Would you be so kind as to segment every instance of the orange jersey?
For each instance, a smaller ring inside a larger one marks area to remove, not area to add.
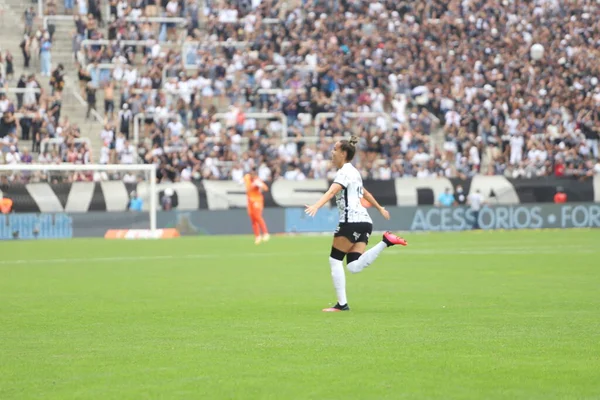
[[[11,199],[7,198],[4,198],[0,199],[0,212],[3,214],[7,214],[11,212],[13,204],[13,202]]]
[[[268,187],[263,181],[258,178],[254,178],[249,174],[244,175],[244,182],[246,187],[248,202],[248,207],[255,208],[262,208],[264,204],[264,199],[262,191],[268,191]]]
[[[554,197],[554,203],[557,204],[563,204],[567,202],[567,196],[565,193],[559,192],[561,193],[556,193]]]

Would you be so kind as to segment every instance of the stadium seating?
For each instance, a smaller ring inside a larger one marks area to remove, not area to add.
[[[67,70],[71,85],[80,80],[81,95],[85,98],[88,78],[94,85],[100,123],[85,133],[97,161],[120,161],[122,149],[135,145],[139,156],[133,162],[160,161],[164,167],[181,171],[192,169],[196,178],[220,179],[231,177],[238,165],[268,168],[272,177],[282,176],[292,179],[330,175],[326,161],[334,139],[352,133],[361,137],[358,164],[365,177],[384,179],[402,176],[470,176],[481,173],[523,177],[557,174],[592,175],[598,159],[598,137],[600,126],[599,45],[590,26],[600,15],[593,1],[566,3],[549,1],[515,2],[511,0],[406,2],[392,1],[351,2],[318,0],[283,2],[265,1],[208,2],[204,13],[193,0],[141,10],[120,1],[100,18],[89,14],[79,22],[57,20],[53,32],[53,46]],[[181,18],[168,23],[144,20],[144,16]],[[76,60],[90,76],[78,75]]]

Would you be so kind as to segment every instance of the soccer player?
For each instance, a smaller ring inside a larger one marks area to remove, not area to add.
[[[244,176],[244,181],[247,193],[247,207],[252,226],[255,236],[255,244],[259,244],[263,241],[268,241],[270,238],[267,227],[262,215],[264,204],[264,198],[262,192],[269,190],[267,185],[258,177],[255,168],[252,171]]]
[[[326,312],[337,312],[350,310],[347,302],[343,261],[346,256],[347,268],[351,273],[358,273],[375,261],[379,254],[388,247],[395,245],[407,246],[407,241],[389,232],[385,232],[381,242],[365,252],[372,229],[372,221],[366,209],[360,202],[363,197],[374,207],[379,211],[384,218],[389,219],[390,215],[363,186],[361,174],[350,162],[355,155],[358,139],[354,135],[348,140],[342,140],[336,143],[332,152],[332,163],[338,170],[334,181],[326,193],[314,205],[306,206],[305,213],[311,216],[315,216],[319,208],[326,204],[335,196],[337,207],[339,211],[339,224],[335,232],[329,260],[334,287],[337,295],[337,303],[334,307],[322,309]]]

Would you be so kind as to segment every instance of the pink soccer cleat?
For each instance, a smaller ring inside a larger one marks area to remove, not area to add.
[[[338,301],[335,306],[326,308],[321,311],[326,312],[338,312],[349,311],[350,309],[348,305],[349,304],[341,305],[340,305]]]
[[[394,234],[389,231],[388,231],[383,234],[383,240],[387,245],[389,247],[394,245],[398,245],[407,246],[407,243],[408,244],[406,240]]]

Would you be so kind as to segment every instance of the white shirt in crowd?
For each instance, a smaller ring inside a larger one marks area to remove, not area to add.
[[[124,183],[135,183],[137,179],[134,174],[133,174],[130,172],[126,172],[122,179]]]
[[[469,194],[468,199],[470,206],[474,211],[478,211],[480,210],[484,200],[482,195],[481,194],[481,193],[474,192]]]
[[[219,136],[222,128],[222,125],[220,121],[218,120],[213,121],[215,122],[210,123],[209,129],[215,136]]]
[[[311,169],[313,172],[315,179],[322,179],[326,178],[329,167],[329,161],[325,159],[321,153],[317,153],[312,159],[311,164]]]
[[[6,153],[5,158],[5,163],[8,164],[16,164],[20,163],[21,159],[21,154],[15,151],[11,151],[11,152]],[[13,148],[10,149],[13,150]]]
[[[264,163],[262,163],[258,169],[257,173],[259,177],[262,181],[266,182],[271,180],[271,171],[269,167]]]
[[[128,145],[124,145],[123,151],[120,154],[121,163],[124,164],[133,164],[134,162],[136,151],[135,146],[131,144],[126,144]]]
[[[10,104],[9,100],[6,98],[2,100],[0,100],[0,113],[2,113],[2,114],[8,110],[8,107]]]
[[[287,180],[301,181],[306,179],[306,177],[302,171],[298,168],[294,168],[296,169],[286,171],[285,175],[284,173],[284,178]]]
[[[517,129],[519,122],[520,121],[516,118],[513,118],[515,119],[509,117],[509,118],[506,119],[506,123],[507,129],[509,134],[514,136],[518,131]]]
[[[121,0],[117,5],[117,14],[118,18],[123,18],[125,15],[125,11],[127,10],[128,6],[128,2],[124,0]]]
[[[379,179],[382,180],[390,180],[392,177],[392,171],[390,167],[388,166],[383,166],[379,168]]]
[[[446,152],[450,152],[454,154],[456,154],[458,150],[458,148],[456,142],[452,141],[445,141],[443,147],[444,151]]]
[[[475,146],[471,146],[469,150],[469,160],[472,166],[473,165],[480,165],[480,157],[478,148]]]
[[[244,131],[255,131],[257,126],[257,122],[256,119],[252,118],[248,118],[244,120],[243,127]]]
[[[524,140],[521,135],[515,135],[510,138],[510,145],[511,149],[510,154],[510,164],[514,165],[519,163],[522,159]]]
[[[445,117],[445,125],[448,126],[453,126],[460,127],[460,124],[461,118],[459,113],[453,110],[450,110],[446,112]]]
[[[232,180],[235,182],[239,183],[243,183],[244,172],[243,168],[240,167],[242,166],[236,166],[238,167],[234,167],[231,172]]]
[[[123,74],[123,78],[129,86],[133,86],[137,81],[138,78],[136,69],[126,68]]]
[[[310,54],[306,55],[305,60],[305,61],[310,68],[316,68],[318,60],[318,56],[317,55],[313,50]]]
[[[426,178],[430,176],[430,173],[428,169],[421,167],[417,172],[416,177],[419,178]]]
[[[179,5],[177,1],[174,1],[172,0],[168,2],[166,7],[166,11],[172,14],[176,14],[178,11]]]
[[[278,148],[278,154],[280,158],[286,162],[290,162],[293,158],[297,157],[297,146],[295,142],[291,142],[286,143],[282,143]]]
[[[168,122],[167,127],[170,131],[172,136],[180,136],[182,133],[184,127],[182,123],[178,120],[174,122]]]
[[[119,134],[116,139],[115,142],[115,149],[117,153],[121,153],[124,149],[125,143],[125,139],[124,135]]]
[[[192,168],[189,166],[188,166],[181,171],[180,176],[181,181],[186,182],[187,182],[191,181],[192,177]]]
[[[93,180],[94,182],[107,181],[109,180],[108,173],[107,175],[106,171],[95,171],[93,174]],[[124,176],[123,181],[125,181],[125,177]]]
[[[424,152],[420,153],[416,153],[413,157],[412,162],[413,160],[413,163],[419,164],[428,162],[430,159],[430,155]]]
[[[48,153],[40,153],[38,159],[38,163],[43,164],[48,164],[52,162],[52,158],[50,154]]]
[[[398,95],[393,101],[392,99],[392,106],[394,110],[392,114],[399,122],[404,123],[406,120],[406,107],[407,103],[406,96],[402,95]]]
[[[101,152],[99,162],[101,164],[108,164],[110,159],[110,151],[108,147],[106,145],[101,148]]]
[[[178,87],[179,97],[184,100],[185,103],[189,105],[191,102],[192,87],[193,83],[191,81],[187,80],[181,80],[179,83]]]
[[[545,162],[547,159],[548,155],[546,151],[534,148],[529,151],[527,155],[528,159],[533,162]]]
[[[374,92],[372,95],[372,102],[371,106],[373,111],[376,112],[383,112],[384,110],[384,104],[385,97],[383,93],[379,92]]]
[[[103,129],[100,135],[104,145],[108,146],[113,140],[114,138],[114,133],[112,130],[108,129]]]

